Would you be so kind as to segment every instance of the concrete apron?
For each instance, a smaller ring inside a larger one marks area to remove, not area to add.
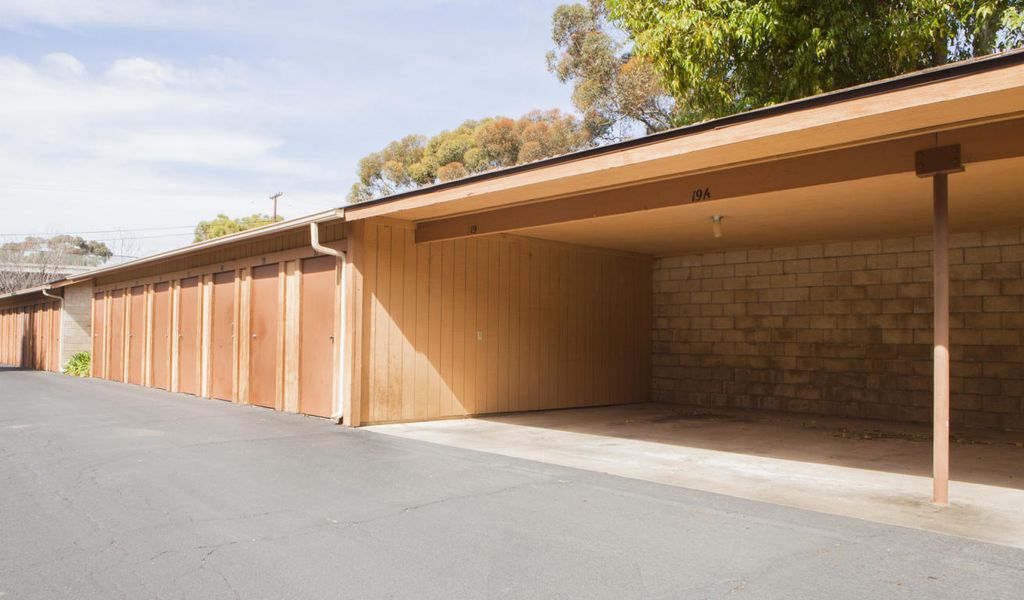
[[[706,491],[826,513],[927,530],[1024,548],[1024,437],[1018,435],[986,432],[954,439],[949,507],[931,505],[930,450],[926,426],[869,421],[715,410],[702,412],[668,405],[642,404],[629,406],[522,413],[493,417],[372,426],[365,429],[380,433]]]

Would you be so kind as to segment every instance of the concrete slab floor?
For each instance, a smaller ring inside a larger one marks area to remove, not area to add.
[[[365,429],[397,436],[611,474],[821,512],[934,531],[1024,548],[1024,433],[957,431],[951,446],[950,506],[940,507],[931,504],[931,443],[929,426],[911,424],[718,409],[702,409],[645,402],[634,405],[521,413],[493,417],[372,426]]]

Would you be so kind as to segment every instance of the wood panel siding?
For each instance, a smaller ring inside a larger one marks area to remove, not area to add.
[[[649,385],[651,264],[650,257],[510,236],[496,236],[417,245],[412,227],[369,222],[359,234],[359,260],[364,285],[362,383],[356,383],[362,423],[378,423],[505,412],[616,404],[648,400]]]
[[[58,371],[61,367],[59,356],[60,330],[60,307],[58,302],[49,301],[0,309],[0,365],[39,370]]]
[[[210,396],[217,399],[232,400],[234,392],[234,379],[235,311],[235,272],[223,272],[213,276],[213,286],[211,323]]]
[[[42,301],[35,299],[20,305],[0,307],[0,365],[39,370],[58,371],[62,368],[60,358],[61,308],[59,302],[50,300]]]
[[[198,278],[193,277],[181,281],[179,292],[178,336],[178,382],[177,391],[195,395],[200,395],[200,333],[201,305],[201,289]]]
[[[250,388],[249,393],[250,403],[270,408],[277,408],[280,389],[279,364],[279,333],[281,326],[279,313],[280,305],[280,267],[276,264],[257,267],[252,269],[252,286],[249,354],[250,358],[249,375]]]
[[[106,354],[107,329],[106,325],[107,305],[107,293],[97,293],[93,295],[92,328],[91,375],[97,378],[106,378]]]
[[[169,283],[165,282],[154,285],[153,291],[153,308],[152,325],[153,333],[151,337],[152,348],[151,363],[152,373],[150,383],[152,387],[166,390],[170,390],[171,329],[172,308],[171,301],[172,291]]]

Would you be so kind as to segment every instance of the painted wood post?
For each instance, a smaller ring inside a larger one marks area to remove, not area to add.
[[[960,144],[940,146],[918,151],[915,156],[915,169],[918,177],[931,177],[933,192],[933,269],[933,504],[948,505],[950,390],[949,316],[949,255],[948,222],[948,174],[964,171]]]
[[[933,503],[940,505],[948,505],[949,451],[950,370],[949,335],[949,282],[948,217],[948,174],[942,173],[933,176],[933,199],[934,209],[933,232],[933,357],[934,365],[933,402]]]

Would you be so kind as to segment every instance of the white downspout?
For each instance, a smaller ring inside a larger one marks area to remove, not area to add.
[[[337,388],[334,395],[337,399],[337,406],[333,406],[331,419],[340,424],[343,420],[343,395],[345,387],[345,375],[346,339],[344,333],[346,331],[345,282],[344,274],[342,276],[339,292],[341,300],[340,304],[341,308],[339,318],[339,333],[337,342],[340,346],[338,355],[339,359]],[[319,241],[319,222],[310,222],[310,236],[311,246],[317,253],[334,256],[342,259],[342,274],[344,271],[344,266],[347,259],[345,252],[324,246]]]
[[[64,357],[63,348],[64,350],[64,333],[63,329],[64,319],[64,297],[51,294],[45,289],[40,289],[41,292],[44,297],[55,299],[59,301],[59,319],[60,331],[58,339],[58,365],[59,373],[62,373],[64,369],[63,361]]]
[[[319,224],[316,222],[311,222],[310,226],[311,246],[316,252],[337,257],[344,259],[345,255],[344,252],[321,245],[319,239]]]

